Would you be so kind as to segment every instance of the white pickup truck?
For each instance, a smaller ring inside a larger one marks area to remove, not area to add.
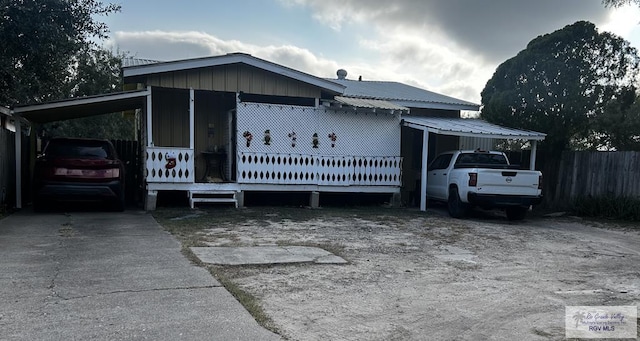
[[[427,182],[427,199],[446,202],[451,216],[457,218],[461,218],[465,216],[469,207],[476,206],[486,209],[501,208],[505,209],[508,220],[523,220],[530,206],[540,203],[542,199],[542,173],[534,170],[522,170],[510,164],[505,154],[501,152],[491,151],[451,151],[439,155],[428,165]]]

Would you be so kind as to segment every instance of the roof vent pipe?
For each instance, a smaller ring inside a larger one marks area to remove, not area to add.
[[[343,80],[346,79],[347,73],[347,71],[343,69],[339,69],[338,71],[337,69],[337,75],[339,80]]]

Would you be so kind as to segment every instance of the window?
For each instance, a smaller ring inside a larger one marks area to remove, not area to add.
[[[428,168],[428,170],[446,169],[449,165],[453,154],[442,154],[437,157],[431,164]]]
[[[464,154],[461,154],[456,161],[456,165],[461,164],[479,164],[502,165],[507,165],[507,161],[504,155],[500,154],[478,153],[468,153]]]

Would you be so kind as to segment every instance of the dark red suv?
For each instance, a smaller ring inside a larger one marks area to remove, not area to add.
[[[59,203],[72,201],[79,202],[94,201],[107,202],[114,209],[118,211],[124,210],[125,204],[125,171],[124,164],[119,159],[112,143],[108,140],[71,138],[53,138],[48,143],[42,153],[36,161],[34,171],[34,192],[33,200],[34,210],[39,211]]]

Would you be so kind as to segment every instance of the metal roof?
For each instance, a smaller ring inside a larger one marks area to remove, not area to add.
[[[59,101],[15,107],[13,113],[32,122],[43,123],[65,120],[111,113],[141,108],[146,104],[146,97],[150,94],[150,90],[146,89],[144,90],[139,90],[106,94],[95,96],[82,97]]]
[[[387,101],[370,99],[351,98],[349,97],[335,96],[335,101],[344,104],[358,108],[386,109],[390,110],[409,111],[409,109],[405,107],[397,105]]]
[[[159,63],[162,61],[155,60],[138,58],[127,57],[122,59],[122,68],[127,67],[145,65]]]
[[[343,96],[358,98],[385,100],[404,107],[458,110],[464,110],[479,111],[479,105],[474,103],[447,96],[405,84],[396,82],[384,81],[360,81],[344,79],[332,79],[331,81],[342,85],[346,87],[344,91]]]
[[[448,118],[416,117],[408,115],[402,115],[403,125],[419,129],[423,129],[433,133],[448,135],[489,138],[533,140],[540,141],[545,139],[546,134],[533,131],[516,129],[499,126],[482,120],[476,119]]]
[[[252,66],[300,81],[328,90],[337,94],[341,94],[344,90],[344,86],[340,84],[274,63],[243,53],[234,53],[219,56],[163,62],[141,65],[134,65],[123,67],[123,78],[141,76],[159,73],[169,72],[234,64],[240,63]]]

